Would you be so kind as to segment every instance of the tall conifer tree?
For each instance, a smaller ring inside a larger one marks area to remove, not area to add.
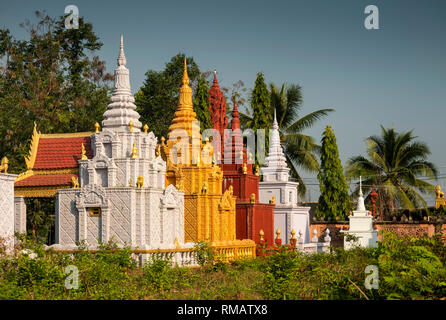
[[[253,122],[251,128],[256,134],[258,129],[265,129],[265,148],[264,153],[266,157],[266,155],[269,148],[269,130],[272,124],[272,115],[273,113],[271,109],[270,98],[270,93],[265,82],[263,73],[259,72],[256,79],[252,93],[251,98],[251,106],[253,113]]]
[[[344,171],[340,161],[336,138],[331,126],[327,126],[323,134],[321,152],[321,167],[318,176],[321,192],[316,210],[316,217],[335,217],[343,218],[352,208],[349,195],[349,188],[344,175]]]
[[[193,102],[194,108],[195,113],[196,111],[197,118],[200,123],[200,129],[202,133],[206,129],[212,128],[212,124],[211,119],[209,108],[210,103],[209,102],[209,88],[204,74],[202,74],[198,82],[195,97]]]

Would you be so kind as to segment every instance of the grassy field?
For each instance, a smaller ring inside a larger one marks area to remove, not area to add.
[[[172,267],[168,261],[156,259],[140,268],[132,258],[129,248],[119,249],[114,244],[108,244],[95,254],[82,250],[73,254],[45,251],[42,244],[23,239],[12,256],[0,255],[0,299],[210,299],[416,299],[446,299],[445,239],[435,238],[416,239],[412,238],[400,239],[388,233],[376,249],[357,249],[346,251],[340,248],[332,248],[331,252],[308,255],[283,249],[271,256],[248,260],[241,260],[228,264],[213,261],[209,248],[202,244],[198,250],[202,267],[198,268]],[[375,265],[378,269],[379,289],[366,289],[364,282],[367,276],[365,270],[368,265]],[[68,280],[64,268],[73,264],[78,270],[78,289],[67,289],[65,285]]]

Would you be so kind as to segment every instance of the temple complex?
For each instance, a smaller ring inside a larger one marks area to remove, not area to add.
[[[56,248],[68,249],[73,248],[80,242],[85,241],[90,248],[96,247],[100,242],[104,243],[111,240],[119,245],[129,245],[133,248],[143,249],[162,248],[176,248],[184,245],[184,194],[171,185],[165,189],[165,178],[166,164],[159,154],[155,154],[157,139],[147,126],[142,127],[130,89],[129,76],[123,46],[122,36],[115,78],[114,90],[102,123],[102,131],[97,123],[95,132],[85,137],[81,145],[76,145],[77,149],[71,156],[78,165],[78,175],[73,175],[72,188],[60,188],[56,196]],[[53,153],[58,145],[52,145],[50,149]]]
[[[276,112],[274,112],[274,120],[270,136],[269,153],[265,160],[265,167],[260,169],[263,176],[263,180],[260,184],[260,202],[268,203],[273,196],[275,200],[274,219],[274,228],[280,230],[284,236],[284,239],[287,245],[291,237],[291,230],[303,235],[302,236],[304,243],[309,243],[309,213],[310,207],[302,207],[297,205],[297,192],[298,182],[289,181],[289,171],[280,141],[279,129],[276,117]]]
[[[267,204],[259,202],[259,172],[258,167],[253,171],[253,165],[254,162],[252,154],[247,155],[247,150],[243,144],[236,98],[234,98],[234,107],[232,113],[231,130],[226,130],[228,125],[228,119],[226,115],[226,105],[224,96],[220,90],[215,71],[213,85],[210,90],[210,107],[211,117],[214,129],[218,131],[222,137],[223,155],[223,162],[221,157],[218,157],[219,165],[223,171],[223,191],[232,188],[234,195],[237,196],[236,205],[236,235],[237,239],[253,239],[257,244],[260,240],[259,231],[263,230],[265,241],[269,244],[274,244],[274,200]]]
[[[223,175],[221,169],[213,160],[213,150],[210,142],[206,139],[204,144],[201,139],[200,127],[196,118],[196,114],[193,110],[192,97],[192,90],[189,86],[189,80],[187,72],[187,64],[184,60],[184,72],[180,92],[178,108],[168,132],[168,138],[166,142],[162,139],[160,149],[161,154],[167,163],[166,180],[166,186],[173,185],[184,192],[185,219],[184,217],[185,241],[192,241],[209,240],[215,243],[232,241],[236,239],[235,197],[233,193],[233,188],[228,188],[223,194],[222,189]]]

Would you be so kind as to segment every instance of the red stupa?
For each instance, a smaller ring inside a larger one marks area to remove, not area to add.
[[[240,128],[239,114],[237,108],[236,100],[234,97],[234,108],[232,112],[232,119],[231,123],[232,135],[224,135],[224,130],[227,129],[228,121],[226,114],[226,106],[225,99],[219,87],[215,72],[213,85],[210,90],[210,107],[211,117],[214,129],[220,132],[222,139],[223,152],[218,162],[223,171],[223,191],[227,190],[230,186],[233,186],[233,194],[237,196],[236,203],[236,239],[251,239],[258,243],[260,239],[259,232],[263,229],[265,241],[271,245],[274,243],[274,204],[265,204],[259,203],[259,170],[253,170],[254,157],[247,154],[246,148],[243,144],[243,140]]]

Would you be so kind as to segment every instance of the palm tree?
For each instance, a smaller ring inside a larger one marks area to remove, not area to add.
[[[421,193],[434,192],[434,186],[421,178],[424,176],[433,179],[437,178],[437,170],[434,164],[426,160],[431,151],[425,143],[414,141],[417,137],[413,136],[412,131],[399,133],[393,129],[386,129],[381,125],[381,136],[371,136],[366,139],[367,147],[367,158],[363,156],[356,156],[349,159],[347,163],[346,174],[347,178],[352,179],[361,176],[365,177],[363,191],[368,192],[373,184],[377,186],[379,197],[379,206],[382,217],[391,214],[396,208],[401,207],[411,209],[422,206],[426,207],[426,203]]]
[[[320,150],[313,137],[303,134],[302,131],[309,128],[315,124],[315,122],[335,110],[331,109],[324,109],[318,110],[301,117],[299,117],[303,104],[302,88],[298,85],[293,84],[288,86],[282,83],[280,90],[272,83],[270,84],[271,106],[271,113],[273,114],[275,108],[282,143],[290,171],[291,176],[299,182],[299,195],[303,197],[306,192],[306,187],[304,182],[298,171],[298,167],[314,173],[319,171],[319,166],[318,157]],[[253,119],[251,115],[252,111],[248,109],[248,113],[240,113],[240,121],[244,128],[251,128]]]

